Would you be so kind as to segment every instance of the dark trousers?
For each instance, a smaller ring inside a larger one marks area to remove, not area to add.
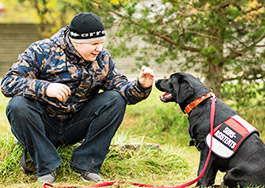
[[[57,168],[62,161],[57,151],[57,147],[62,145],[73,144],[82,141],[81,145],[74,149],[70,163],[72,167],[95,173],[99,173],[102,164],[109,150],[110,143],[123,119],[126,108],[126,102],[118,92],[112,91],[106,91],[97,95],[83,105],[82,109],[73,115],[73,118],[64,120],[49,117],[45,111],[44,107],[39,102],[19,96],[13,97],[10,101],[7,107],[7,116],[10,123],[12,132],[21,144],[28,150],[30,155],[37,167],[37,174],[42,175],[46,174]]]

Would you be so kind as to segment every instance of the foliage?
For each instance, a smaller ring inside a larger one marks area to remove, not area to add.
[[[6,108],[8,103],[10,99],[5,97],[2,93],[1,91],[0,94],[0,137],[8,135],[10,133],[9,128],[9,123],[6,116]]]
[[[162,103],[156,106],[155,105],[151,105],[147,102],[146,104],[142,104],[142,108],[137,108],[137,106],[129,106],[127,111],[126,118],[131,119],[136,119],[137,121],[135,126],[131,127],[125,127],[128,131],[138,135],[144,136],[147,135],[150,140],[159,140],[160,144],[174,143],[176,146],[179,145],[187,146],[189,142],[190,138],[188,132],[188,128],[189,124],[186,116],[179,108],[179,106],[174,103],[165,103],[167,104]],[[149,111],[146,109],[154,109]]]
[[[237,110],[243,110],[247,108],[256,108],[259,106],[264,106],[265,102],[264,100],[265,94],[265,84],[264,82],[260,83],[257,83],[252,81],[248,81],[238,80],[237,83],[230,82],[226,83],[225,82],[222,86],[223,99],[231,102],[229,102],[232,106],[234,108]]]
[[[200,73],[205,79],[206,85],[214,91],[217,96],[221,97],[221,85],[225,82],[235,80],[244,80],[258,82],[264,82],[265,73],[265,6],[263,0],[249,0],[231,1],[227,0],[223,1],[217,0],[205,1],[189,0],[160,0],[156,1],[152,0],[145,1],[141,0],[78,0],[74,1],[58,0],[46,0],[42,1],[34,0],[17,0],[20,2],[30,2],[35,9],[40,19],[41,25],[41,29],[45,36],[49,36],[59,29],[60,27],[65,26],[76,13],[88,11],[95,13],[100,16],[107,29],[111,28],[114,32],[108,36],[111,42],[108,45],[113,55],[127,56],[134,54],[136,57],[137,67],[143,64],[150,65],[150,60],[155,59],[158,64],[164,64],[170,62],[169,73],[180,71],[173,67],[180,67],[181,71],[191,70]],[[137,46],[131,46],[130,41],[134,40],[136,36],[140,36],[143,42]],[[140,54],[133,53],[138,51]]]
[[[256,0],[224,1],[215,0],[209,1],[166,0],[152,1],[141,1],[137,0],[127,1],[120,1],[117,3],[109,3],[109,1],[93,0],[79,0],[76,2],[83,3],[79,10],[86,11],[92,11],[99,15],[107,26],[113,25],[117,26],[115,36],[121,38],[118,43],[123,48],[117,53],[130,55],[133,51],[124,50],[131,47],[126,45],[137,35],[142,37],[142,40],[146,42],[139,50],[142,55],[136,58],[143,64],[148,65],[151,58],[155,58],[157,62],[161,64],[170,61],[174,64],[178,64],[184,70],[192,70],[201,73],[206,79],[207,86],[213,89],[217,96],[221,96],[220,89],[223,82],[234,80],[262,80],[264,83],[265,26],[265,6],[263,0]],[[111,45],[115,46],[114,39]],[[133,46],[134,52],[136,48]]]
[[[102,173],[108,175],[110,179],[114,179],[135,178],[145,179],[145,177],[150,177],[150,174],[154,174],[152,178],[160,178],[171,175],[176,174],[175,176],[180,176],[187,173],[187,164],[185,160],[179,156],[179,155],[176,151],[172,152],[172,150],[168,148],[161,150],[156,148],[152,148],[141,144],[140,148],[134,148],[134,149],[123,147],[116,146],[112,147],[110,153],[108,154],[106,162],[104,162],[103,167]],[[167,177],[170,179],[171,177]]]
[[[67,0],[17,0],[21,5],[25,4],[29,4],[31,10],[35,10],[35,14],[33,15],[37,15],[39,23],[40,23],[40,30],[45,37],[49,37],[59,30],[60,28],[64,27],[69,24],[70,21],[75,14],[76,12],[68,6],[69,4]]]
[[[29,2],[20,3],[18,0],[13,1],[7,0],[1,0],[5,7],[5,12],[1,14],[0,15],[0,23],[17,23],[21,22],[26,23],[33,23],[38,22],[38,17],[35,13],[35,12],[34,8],[33,10]]]
[[[130,40],[131,35],[127,33],[141,35],[143,40],[149,44],[142,49],[143,53],[142,60],[147,64],[150,57],[156,57],[158,64],[170,60],[174,63],[178,63],[183,70],[192,69],[197,72],[201,72],[206,79],[207,86],[213,89],[216,94],[220,97],[220,87],[223,82],[233,80],[253,80],[264,79],[264,56],[265,48],[264,44],[265,32],[265,15],[264,3],[256,1],[220,1],[216,0],[212,1],[146,1],[136,3],[135,1],[129,4],[123,5],[123,12],[115,15],[120,16],[119,28],[123,30],[124,36],[129,35],[125,40]]]
[[[23,178],[24,183],[32,181],[31,177],[27,176],[24,175],[20,168],[20,165],[19,158],[22,154],[22,150],[21,146],[16,143],[16,139],[13,138],[15,137],[1,137],[0,140],[0,180],[1,178],[0,184],[4,183],[9,184],[13,184],[13,183],[21,181],[22,180],[15,178],[18,177],[23,177]],[[14,178],[9,178],[12,177]]]

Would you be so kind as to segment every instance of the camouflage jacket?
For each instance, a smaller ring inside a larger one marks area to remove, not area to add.
[[[23,53],[19,55],[18,59],[3,78],[1,85],[2,92],[6,97],[21,96],[36,100],[42,103],[50,116],[66,119],[81,108],[84,102],[88,100],[99,92],[99,90],[114,90],[120,93],[124,98],[128,104],[134,104],[148,97],[151,91],[151,88],[143,88],[138,80],[130,81],[123,75],[119,73],[108,51],[104,49],[97,57],[94,62],[89,62],[83,59],[74,48],[69,39],[68,35],[69,31],[67,27],[62,29],[49,39],[45,39],[34,43]],[[49,83],[62,83],[67,85],[71,90],[71,96],[69,96],[65,102],[61,102],[55,98],[46,96],[46,89]]]

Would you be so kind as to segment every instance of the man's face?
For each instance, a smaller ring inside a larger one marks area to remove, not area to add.
[[[73,42],[73,44],[75,48],[84,59],[88,61],[92,61],[96,60],[97,55],[102,51],[103,47],[104,40],[98,40],[100,41],[96,41],[89,43],[77,43]]]

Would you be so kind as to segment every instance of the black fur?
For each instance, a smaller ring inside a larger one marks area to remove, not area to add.
[[[230,187],[245,186],[255,185],[256,186],[265,186],[265,145],[256,133],[248,137],[233,156],[229,159],[223,159],[213,154],[212,154],[206,171],[202,178],[197,182],[197,186],[205,187],[213,185],[215,180],[216,174],[218,170],[226,173],[224,177],[223,184]],[[155,86],[161,91],[171,93],[172,98],[168,98],[162,101],[165,102],[174,102],[179,103],[181,109],[184,110],[187,105],[195,99],[204,95],[210,91],[200,80],[189,74],[185,73],[175,73],[170,76],[170,78],[157,80]],[[195,140],[196,146],[200,153],[200,162],[198,171],[198,175],[200,174],[204,167],[209,150],[205,142],[205,138],[210,131],[210,115],[211,101],[210,98],[201,103],[189,113],[189,133],[192,139]],[[215,127],[237,113],[217,97],[216,105],[216,109],[214,127]]]

